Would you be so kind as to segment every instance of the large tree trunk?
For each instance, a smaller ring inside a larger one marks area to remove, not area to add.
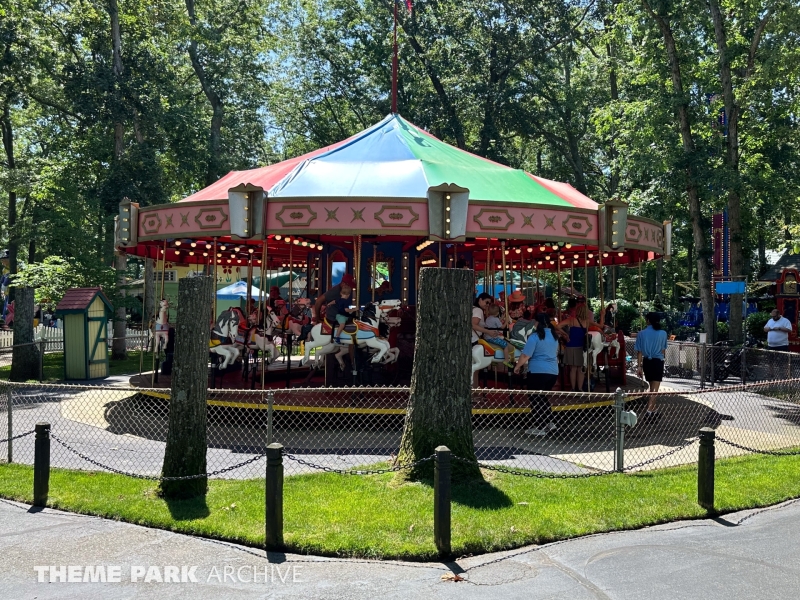
[[[33,343],[34,290],[28,287],[22,287],[16,289],[14,318],[13,325],[13,346],[10,379],[14,381],[25,381],[39,378],[39,350]]]
[[[18,233],[16,229],[17,213],[17,194],[13,191],[8,191],[8,216],[7,220],[9,271],[12,275],[17,272],[18,256]],[[15,162],[13,128],[10,116],[10,100],[8,96],[3,106],[3,112],[0,118],[0,126],[8,170],[13,174],[16,168]],[[15,287],[10,287],[9,292],[10,301],[15,298]]]
[[[430,456],[438,445],[446,445],[455,456],[475,461],[471,419],[471,316],[474,279],[473,272],[457,269],[425,268],[420,272],[416,328],[417,332],[410,395],[398,461],[405,464]],[[477,465],[454,462],[453,474],[463,478],[481,476]],[[401,476],[416,479],[431,477],[433,470],[433,461],[428,461]]]
[[[196,316],[210,314],[213,289],[212,279],[208,277],[181,278],[178,288],[178,305],[174,361],[169,416],[169,427],[162,473],[164,477],[195,475],[206,472],[207,437],[206,433],[207,415],[206,399],[209,337],[210,331],[207,319]],[[161,481],[160,492],[163,497],[182,498],[204,495],[207,490],[207,477],[182,481]]]
[[[127,326],[125,305],[116,309],[113,332],[114,332],[114,339],[112,343],[112,360],[124,360],[127,354],[126,349],[126,332]],[[124,300],[126,293],[124,286],[125,282],[125,275],[127,268],[127,255],[123,252],[117,252],[115,259],[115,266],[117,273],[118,296],[120,300]]]
[[[696,152],[689,116],[689,97],[684,90],[678,52],[671,26],[666,18],[654,12],[647,0],[641,0],[644,8],[656,22],[663,37],[670,68],[675,100],[674,105],[682,141],[685,164],[686,189],[693,234],[694,247],[697,254],[697,266],[700,297],[702,304],[704,327],[711,342],[715,332],[714,323],[714,305],[711,287],[711,274],[708,259],[711,253],[706,237],[707,228],[702,216],[697,175],[692,165]]]

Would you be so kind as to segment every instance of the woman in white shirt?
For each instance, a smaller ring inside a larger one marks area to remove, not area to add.
[[[472,311],[472,345],[475,345],[484,334],[493,336],[496,332],[486,328],[485,319],[485,315],[488,308],[493,302],[492,296],[485,292],[480,294],[476,297]]]

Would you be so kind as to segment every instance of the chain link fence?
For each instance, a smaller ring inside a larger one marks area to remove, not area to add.
[[[697,458],[696,438],[701,427],[713,427],[724,444],[716,449],[720,458],[752,452],[789,453],[800,447],[800,379],[786,379],[692,390],[668,386],[658,393],[634,392],[624,394],[541,392],[522,390],[474,389],[472,397],[472,430],[477,460],[487,468],[528,475],[555,477],[591,476],[620,470],[635,471],[695,463]],[[207,473],[225,478],[263,478],[265,448],[274,441],[283,444],[287,456],[286,475],[325,471],[365,474],[406,468],[396,463],[410,388],[361,388],[306,388],[262,391],[208,390]],[[52,467],[112,471],[152,479],[160,475],[168,432],[169,390],[103,386],[0,383],[0,460],[33,464],[34,438],[30,434],[37,422],[49,422],[54,440],[51,451]],[[543,396],[551,407],[544,421],[531,411],[531,402],[541,402]],[[634,426],[619,424],[619,412],[634,410],[640,418]],[[649,403],[655,403],[656,415],[645,414]]]

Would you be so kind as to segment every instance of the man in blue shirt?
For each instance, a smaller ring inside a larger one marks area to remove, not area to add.
[[[637,334],[634,350],[637,356],[637,375],[645,378],[649,385],[649,392],[658,392],[663,377],[665,357],[667,346],[667,333],[661,329],[660,318],[657,313],[651,312],[646,316],[649,326]],[[655,418],[659,416],[656,410],[656,396],[650,396],[647,409],[646,418]]]

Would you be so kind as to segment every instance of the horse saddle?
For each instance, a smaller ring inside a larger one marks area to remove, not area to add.
[[[479,339],[478,342],[483,348],[485,357],[495,357],[499,347],[494,346],[490,344],[486,341],[482,339]],[[500,350],[502,354],[502,349],[500,349]]]
[[[322,329],[321,333],[324,335],[332,335],[336,328],[330,324],[326,317],[322,323]],[[345,325],[344,332],[345,334],[354,335],[357,333],[358,329],[357,325],[354,322],[350,321]]]

